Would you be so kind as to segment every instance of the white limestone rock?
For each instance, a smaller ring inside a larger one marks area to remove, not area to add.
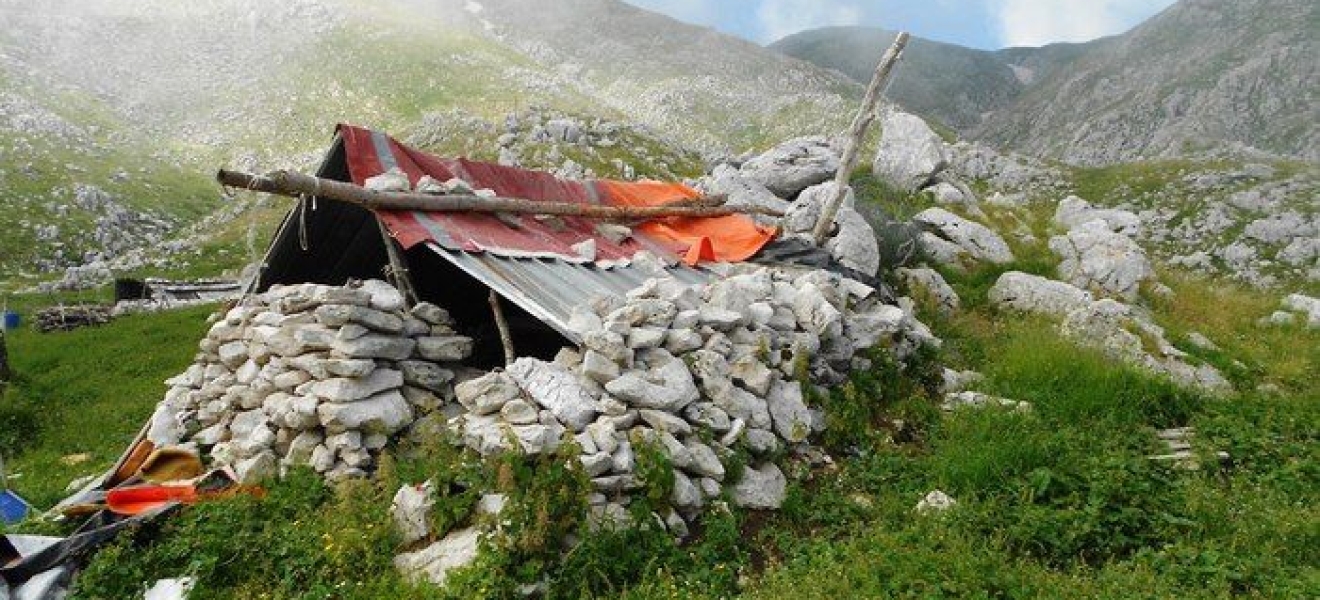
[[[915,192],[925,187],[947,166],[949,159],[942,140],[920,117],[892,109],[883,115],[881,126],[881,137],[873,169],[875,175],[897,189],[908,192]]]
[[[988,298],[991,304],[1002,309],[1059,317],[1063,317],[1073,311],[1088,305],[1094,300],[1092,294],[1068,283],[1052,280],[1035,275],[1014,271],[1002,274],[988,293]]]
[[[1181,385],[1198,388],[1210,394],[1222,394],[1232,390],[1232,386],[1215,367],[1208,364],[1193,365],[1184,359],[1186,355],[1169,343],[1163,329],[1141,316],[1131,307],[1110,299],[1101,299],[1070,313],[1061,325],[1062,334],[1082,344],[1095,348],[1112,357],[1169,377]],[[1147,345],[1153,346],[1151,354],[1147,352]]]
[[[349,403],[327,403],[317,406],[317,412],[321,423],[329,433],[338,433],[349,430],[354,430],[391,435],[397,432],[413,421],[414,414],[410,405],[399,391],[394,390],[379,394],[363,400]]]
[[[425,580],[437,586],[444,586],[451,571],[472,564],[477,558],[481,535],[478,529],[472,527],[451,532],[441,540],[421,550],[396,556],[394,560],[395,566],[405,578],[414,581]]]
[[[1298,293],[1294,293],[1286,297],[1282,304],[1284,309],[1305,315],[1307,321],[1308,327],[1312,329],[1320,328],[1320,298],[1313,297]]]
[[[1014,257],[1009,247],[999,235],[984,225],[958,216],[941,208],[929,208],[913,216],[913,222],[930,234],[954,244],[974,260],[989,262],[995,264],[1005,264],[1013,261]]]
[[[410,360],[397,363],[402,374],[403,380],[406,384],[426,389],[435,392],[445,392],[455,377],[454,372],[427,361],[414,361]]]
[[[938,311],[946,316],[957,312],[961,306],[961,300],[955,291],[938,272],[927,267],[919,268],[902,268],[898,269],[899,278],[908,286],[909,290],[917,291],[929,297],[935,304]]]
[[[806,440],[811,431],[811,414],[803,399],[800,385],[796,382],[789,382],[778,380],[772,386],[766,401],[776,433],[782,438],[791,443],[798,443]]]
[[[337,378],[324,380],[316,382],[311,385],[310,393],[328,402],[336,402],[341,403],[358,401],[388,390],[394,390],[403,386],[404,382],[403,373],[397,370],[381,368],[374,371],[366,377],[358,378]]]
[[[416,350],[418,355],[427,360],[441,362],[461,362],[471,356],[473,348],[473,339],[463,336],[433,336],[416,338]]]
[[[726,164],[716,165],[710,176],[701,179],[696,187],[707,195],[726,195],[725,205],[739,208],[754,207],[767,208],[783,212],[789,208],[790,203],[776,195],[759,182],[743,175],[738,169]],[[765,224],[770,224],[771,218],[764,216],[753,215],[753,218]]]
[[[411,339],[373,334],[350,340],[335,339],[329,344],[329,348],[342,357],[358,359],[372,358],[398,361],[409,358],[417,346],[417,342]]]
[[[364,183],[365,188],[372,191],[389,192],[406,192],[411,190],[411,184],[407,175],[396,166],[387,171],[378,175],[367,178]]]
[[[840,166],[839,157],[826,139],[821,137],[805,137],[787,141],[743,164],[740,170],[743,177],[760,184],[781,199],[792,199],[809,186],[824,182],[832,178]]]
[[[926,515],[944,512],[956,506],[957,502],[951,497],[939,490],[934,490],[921,499],[913,510],[919,514]]]
[[[509,374],[502,372],[492,372],[477,378],[462,382],[455,387],[456,400],[475,415],[482,416],[497,412],[508,402],[520,397],[522,393],[517,382]]]
[[[400,543],[406,547],[431,536],[430,513],[435,503],[433,482],[427,481],[417,485],[404,485],[396,493],[390,507],[390,513],[400,536]]]
[[[1053,218],[1054,223],[1068,230],[1097,219],[1103,221],[1108,229],[1119,234],[1134,238],[1141,233],[1141,220],[1136,214],[1124,210],[1095,208],[1088,202],[1072,194],[1060,201]]]
[[[1131,301],[1137,298],[1142,283],[1155,278],[1154,270],[1143,249],[1129,237],[1111,231],[1103,220],[1093,220],[1073,228],[1065,235],[1051,238],[1049,245],[1051,250],[1063,259],[1058,270],[1060,278],[1080,288],[1089,290],[1106,296]]]
[[[521,358],[508,367],[508,373],[533,401],[549,410],[565,425],[575,432],[580,432],[596,418],[596,398],[578,379],[574,374],[560,366],[530,358]]]
[[[729,490],[735,505],[756,510],[769,510],[778,509],[786,498],[787,480],[782,471],[773,463],[768,462],[758,468],[748,467],[743,470],[743,478]]]
[[[387,282],[373,279],[362,282],[359,290],[368,294],[370,307],[380,311],[395,312],[405,310],[406,302],[401,292]]]

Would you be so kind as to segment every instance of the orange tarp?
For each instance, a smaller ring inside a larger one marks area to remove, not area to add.
[[[683,249],[685,260],[689,265],[704,261],[739,262],[750,258],[775,237],[776,231],[772,228],[762,227],[744,215],[731,215],[723,217],[703,218],[677,217],[652,220],[635,227],[645,234]],[[657,182],[626,182],[599,180],[595,184],[611,204],[622,206],[656,206],[699,197],[700,193],[682,184]]]

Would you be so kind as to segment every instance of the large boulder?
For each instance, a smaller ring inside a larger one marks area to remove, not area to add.
[[[1187,355],[1167,341],[1164,330],[1130,306],[1111,299],[1101,299],[1071,312],[1060,326],[1064,335],[1080,344],[1097,349],[1112,358],[1167,376],[1176,383],[1215,394],[1231,391],[1232,386],[1215,367],[1208,364],[1195,365],[1187,360]]]
[[[855,197],[853,190],[849,188],[835,219],[836,227],[833,234],[826,241],[824,248],[844,266],[872,276],[876,275],[880,265],[880,252],[875,233],[865,218],[854,209]],[[827,182],[805,189],[787,211],[783,221],[783,230],[791,235],[806,237],[811,236],[824,206],[837,192],[837,183]]]
[[[1104,220],[1096,219],[1076,227],[1063,236],[1054,236],[1049,243],[1050,249],[1063,259],[1057,270],[1062,279],[1080,288],[1087,289],[1102,295],[1131,301],[1137,298],[1141,283],[1154,278],[1154,270],[1143,249],[1132,239],[1111,230],[1109,224]]]
[[[1022,312],[1042,314],[1058,317],[1066,317],[1070,312],[1089,305],[1093,300],[1092,294],[1067,283],[1061,282],[1030,274],[1015,271],[1002,274],[988,293],[988,298],[991,303],[999,308]]]
[[[1089,202],[1075,195],[1071,195],[1060,201],[1053,218],[1054,223],[1069,230],[1097,219],[1103,221],[1110,230],[1134,238],[1141,230],[1141,219],[1135,214],[1126,210],[1094,208]]]
[[[943,141],[921,118],[899,111],[890,111],[883,116],[881,140],[873,168],[873,174],[895,188],[908,192],[915,192],[929,185],[936,175],[946,167],[948,160]]]
[[[724,205],[737,208],[754,207],[768,208],[786,212],[790,206],[789,202],[777,196],[758,181],[746,176],[737,169],[727,164],[722,164],[715,167],[712,173],[698,182],[697,188],[708,195],[723,195],[727,197]],[[760,221],[774,219],[763,215],[753,215],[754,219]]]
[[[956,292],[938,272],[927,267],[919,268],[901,268],[897,271],[900,279],[906,286],[909,294],[917,294],[924,295],[936,304],[937,309],[941,314],[948,315],[955,313],[961,307],[961,300]]]
[[[391,435],[402,429],[413,421],[414,414],[410,405],[399,391],[389,391],[364,400],[346,403],[325,403],[318,406],[317,411],[321,424],[328,432],[339,433],[350,430]]]
[[[1320,298],[1317,298],[1298,293],[1294,293],[1286,297],[1283,302],[1283,307],[1287,310],[1304,314],[1307,319],[1308,327],[1312,329],[1320,328]]]
[[[430,523],[430,513],[434,506],[433,482],[427,481],[421,484],[402,486],[396,493],[391,504],[390,512],[400,536],[400,542],[405,546],[415,543],[429,536],[431,532]]]
[[[832,178],[840,167],[840,158],[825,137],[804,137],[788,141],[744,163],[741,168],[742,175],[747,179],[758,183],[780,198],[791,199],[808,187],[824,182]]]
[[[999,264],[1004,264],[1015,260],[1012,252],[1006,242],[996,233],[984,225],[961,217],[941,208],[929,208],[913,217],[913,222],[930,235],[922,238],[924,244],[936,260],[942,263],[958,261],[959,255],[953,248],[959,249],[971,259]]]

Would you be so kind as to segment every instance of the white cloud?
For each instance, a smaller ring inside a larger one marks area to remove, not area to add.
[[[1007,46],[1038,46],[1053,42],[1072,41],[1085,41],[1108,35],[1121,33],[1175,0],[990,0],[991,9],[996,15],[1000,41]]]
[[[756,11],[756,16],[760,29],[760,41],[771,42],[802,30],[831,25],[855,25],[862,21],[862,11],[851,2],[822,0],[761,0]]]

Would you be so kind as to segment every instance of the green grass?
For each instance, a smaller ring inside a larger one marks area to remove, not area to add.
[[[825,409],[830,427],[820,441],[836,460],[828,467],[790,466],[790,495],[781,510],[769,514],[708,508],[694,539],[680,545],[644,517],[639,527],[590,533],[583,529],[582,476],[565,461],[501,457],[484,461],[444,446],[395,449],[374,481],[330,488],[305,473],[271,485],[266,499],[241,498],[199,506],[119,540],[95,558],[79,584],[80,598],[130,597],[153,578],[191,574],[203,583],[198,598],[261,597],[280,598],[515,597],[518,586],[550,580],[547,597],[699,598],[976,597],[1037,598],[1295,598],[1320,596],[1320,526],[1320,334],[1301,327],[1260,329],[1254,322],[1277,308],[1278,295],[1172,273],[1160,275],[1176,292],[1171,298],[1143,298],[1175,344],[1225,371],[1241,392],[1226,399],[1206,398],[1062,340],[1051,321],[1000,314],[987,304],[986,290],[1007,269],[1051,275],[1055,262],[1046,247],[1049,211],[1034,206],[1017,213],[988,209],[996,228],[1024,227],[1036,241],[1012,240],[1015,263],[943,273],[963,298],[964,310],[948,318],[920,310],[945,344],[906,371],[884,360],[812,402]],[[114,459],[165,389],[160,382],[188,364],[207,308],[119,320],[103,328],[49,335],[18,331],[8,345],[18,376],[0,406],[0,447],[19,473],[15,487],[41,507],[57,502],[68,479],[101,470]],[[501,491],[512,498],[503,534],[487,542],[476,565],[455,575],[447,590],[403,583],[388,562],[398,548],[384,510],[398,485],[430,478],[446,490],[431,518],[440,532],[473,522],[471,511],[482,491]],[[998,409],[939,411],[932,360],[985,373],[982,391],[1032,403],[1026,415]],[[1184,471],[1145,459],[1164,450],[1153,434],[1173,426],[1194,426],[1202,471]],[[860,175],[859,199],[901,215],[917,212],[930,201],[893,193]],[[641,452],[651,492],[637,498],[636,517],[664,508],[667,465]],[[957,507],[939,516],[917,516],[912,507],[934,488],[956,497]],[[1193,349],[1186,338],[1196,330],[1222,346],[1218,352]],[[247,228],[237,227],[217,238],[235,248]],[[59,458],[84,451],[93,459],[71,467]],[[557,541],[571,531],[583,542],[566,552]],[[46,299],[28,296],[14,300],[24,311]],[[1220,465],[1215,451],[1226,451],[1232,460]],[[1255,392],[1258,384],[1272,384],[1277,392]]]
[[[191,362],[197,342],[206,331],[205,318],[213,309],[202,307],[151,315],[124,317],[106,326],[45,335],[27,327],[6,335],[10,361],[15,374],[0,405],[0,448],[12,473],[22,474],[10,483],[37,507],[49,507],[62,498],[65,485],[76,477],[102,472],[114,462],[144,422],[164,393],[163,380],[176,374]],[[89,461],[66,465],[62,457],[90,453]]]

